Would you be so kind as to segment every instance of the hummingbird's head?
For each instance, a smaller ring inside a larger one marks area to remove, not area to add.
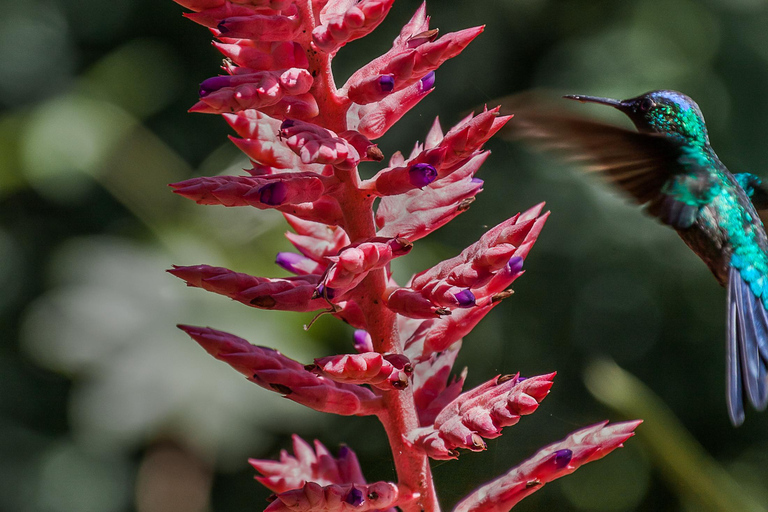
[[[634,123],[638,131],[648,133],[660,133],[684,138],[687,142],[699,145],[710,144],[703,116],[700,109],[694,100],[680,92],[669,90],[658,90],[646,93],[637,97],[621,101],[605,98],[577,95],[570,95],[564,97],[584,102],[590,102],[609,105],[625,113]]]

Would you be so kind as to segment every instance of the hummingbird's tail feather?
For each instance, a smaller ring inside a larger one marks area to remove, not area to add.
[[[758,410],[764,410],[768,404],[768,315],[762,301],[756,298],[749,284],[743,278],[738,269],[732,267],[729,272],[729,279],[727,291],[727,337],[726,360],[727,369],[726,392],[730,419],[735,426],[739,426],[744,420],[743,394],[747,396],[751,404]]]

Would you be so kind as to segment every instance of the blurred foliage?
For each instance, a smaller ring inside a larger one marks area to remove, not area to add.
[[[227,127],[219,117],[186,114],[196,98],[196,84],[217,72],[218,59],[206,30],[181,18],[182,8],[167,0],[0,0],[0,373],[0,509],[27,512],[259,510],[268,492],[254,482],[245,458],[275,456],[292,431],[332,446],[345,442],[357,451],[369,480],[394,477],[383,431],[372,418],[327,418],[260,390],[191,344],[173,324],[186,322],[223,328],[302,360],[349,349],[350,329],[324,317],[306,334],[301,327],[312,315],[265,313],[184,286],[162,271],[172,264],[210,263],[262,275],[275,275],[274,252],[288,248],[281,217],[267,212],[196,206],[171,194],[165,184],[191,176],[238,171],[247,161],[226,141]],[[724,294],[701,262],[669,230],[659,227],[598,182],[515,145],[492,140],[493,154],[481,171],[488,187],[468,212],[424,242],[394,268],[400,280],[475,241],[485,228],[544,199],[553,213],[516,286],[516,292],[468,337],[457,367],[469,366],[469,386],[498,373],[558,371],[555,388],[538,413],[490,443],[489,451],[434,465],[438,488],[446,508],[474,487],[577,428],[606,418],[643,417],[647,420],[625,449],[526,499],[518,510],[701,510],[696,488],[685,485],[685,475],[710,475],[704,499],[728,503],[729,495],[764,505],[768,500],[768,416],[750,413],[743,428],[729,426],[724,403]],[[760,172],[768,158],[764,137],[768,103],[763,86],[768,80],[768,2],[761,0],[489,0],[485,2],[433,0],[429,6],[433,24],[444,32],[487,23],[485,34],[437,73],[437,89],[380,142],[385,153],[410,149],[438,114],[446,128],[472,108],[506,94],[544,85],[568,92],[627,97],[658,88],[679,88],[698,100],[707,118],[714,147],[732,170]],[[387,47],[419,2],[398,0],[387,21],[371,36],[342,49],[335,64],[339,81]],[[623,367],[589,366],[588,387],[611,392],[602,405],[591,396],[580,377],[594,357],[610,357]]]

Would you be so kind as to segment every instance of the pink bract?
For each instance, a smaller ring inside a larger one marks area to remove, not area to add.
[[[445,133],[438,119],[407,157],[399,151],[389,157],[371,179],[361,179],[358,164],[386,160],[375,142],[437,86],[441,64],[461,53],[485,28],[474,27],[442,35],[431,26],[423,3],[383,55],[373,58],[338,88],[330,65],[341,47],[370,33],[385,20],[395,0],[175,0],[191,11],[185,16],[211,30],[215,46],[225,57],[222,74],[203,81],[193,112],[221,114],[237,135],[229,138],[253,162],[246,175],[197,177],[172,185],[175,193],[201,204],[279,210],[293,229],[285,235],[298,252],[278,252],[275,261],[291,277],[260,277],[209,265],[174,266],[169,272],[194,287],[217,293],[258,309],[330,314],[358,329],[350,337],[352,353],[319,357],[306,366],[270,348],[253,345],[234,334],[206,327],[178,326],[215,358],[225,362],[255,384],[315,410],[342,415],[374,415],[383,423],[391,448],[398,481],[366,483],[353,451],[343,446],[336,458],[318,441],[312,446],[294,435],[294,455],[282,452],[279,461],[251,460],[259,481],[277,494],[266,511],[329,512],[401,509],[405,512],[436,512],[439,508],[428,460],[456,458],[462,450],[486,450],[485,442],[537,410],[553,384],[554,373],[528,378],[513,374],[497,377],[462,393],[466,370],[451,378],[453,364],[465,337],[486,314],[512,294],[511,284],[523,274],[523,266],[548,217],[542,203],[501,222],[460,253],[400,283],[389,269],[392,259],[406,256],[415,243],[468,209],[484,185],[475,175],[490,154],[482,146],[511,119],[492,108],[467,116]],[[639,422],[589,427],[550,447],[462,500],[457,512],[505,511],[545,483],[610,452],[630,436]]]

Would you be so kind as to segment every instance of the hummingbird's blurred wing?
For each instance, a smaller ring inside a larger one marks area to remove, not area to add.
[[[681,164],[681,145],[673,139],[663,135],[642,133],[591,120],[571,114],[564,108],[538,94],[525,93],[501,99],[502,111],[515,115],[499,134],[504,138],[524,140],[540,151],[555,153],[567,162],[578,164],[587,171],[595,173],[624,190],[640,205],[650,203],[648,211],[667,224],[683,229],[693,224],[704,199],[695,196],[695,190],[706,191],[709,187],[709,175],[705,169],[697,169],[694,164]],[[662,189],[669,181],[679,181],[680,189],[694,190],[694,196],[686,202],[662,193]]]

